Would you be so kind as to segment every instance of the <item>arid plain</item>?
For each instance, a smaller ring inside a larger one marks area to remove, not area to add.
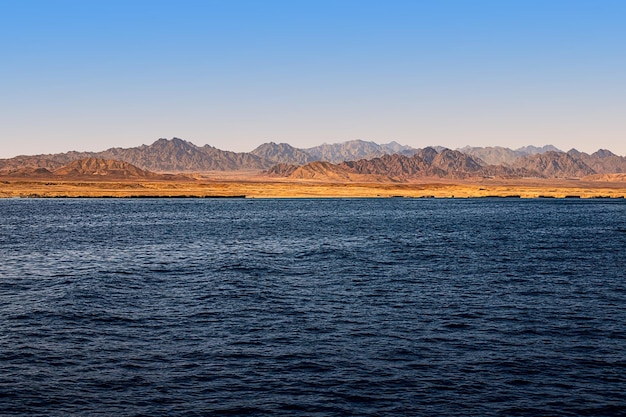
[[[432,178],[409,182],[305,180],[274,178],[261,173],[243,172],[217,173],[198,174],[187,178],[181,176],[164,180],[140,180],[93,178],[86,177],[70,179],[0,178],[0,197],[46,198],[55,197],[83,197],[87,198],[106,197],[191,197],[204,198],[217,197],[276,198],[388,198],[393,197],[424,198],[428,197],[441,198],[515,197],[528,198],[626,198],[626,177],[622,175],[596,179],[491,179],[457,180]]]

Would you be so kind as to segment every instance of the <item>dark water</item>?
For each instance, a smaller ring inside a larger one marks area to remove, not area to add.
[[[146,200],[0,200],[0,415],[8,415],[424,415],[626,415],[626,201],[521,200]]]

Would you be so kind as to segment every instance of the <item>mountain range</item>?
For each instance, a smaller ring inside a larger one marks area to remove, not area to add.
[[[590,155],[573,149],[566,153],[550,145],[539,147],[528,146],[514,150],[501,147],[467,147],[456,150],[439,147],[413,148],[393,142],[381,145],[371,142],[356,140],[334,144],[325,144],[312,148],[300,149],[285,143],[265,143],[250,152],[237,152],[224,151],[208,145],[200,146],[178,138],[168,139],[159,139],[150,145],[128,148],[112,148],[99,152],[70,152],[46,155],[20,156],[8,159],[0,159],[0,174],[18,176],[31,175],[46,175],[45,171],[55,175],[61,175],[59,170],[75,161],[82,161],[90,166],[86,171],[93,172],[93,166],[105,163],[94,161],[124,162],[130,166],[110,166],[102,172],[114,172],[118,175],[125,170],[128,176],[142,176],[135,168],[150,174],[219,171],[266,171],[269,175],[297,178],[320,178],[353,179],[362,177],[401,181],[424,177],[457,178],[482,177],[497,177],[578,178],[591,175],[626,173],[626,158],[605,150],[600,150]]]

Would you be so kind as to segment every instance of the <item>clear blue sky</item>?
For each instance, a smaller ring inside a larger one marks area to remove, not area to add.
[[[248,151],[267,141],[287,142],[300,147],[358,139],[386,142],[393,140],[416,147],[439,145],[455,148],[467,145],[512,147],[551,144],[568,151],[572,147],[589,153],[603,147],[626,156],[626,1],[528,0],[427,0],[397,1],[337,0],[235,1],[0,0],[0,157],[72,150],[102,150],[114,146],[131,147],[174,136],[227,150]]]

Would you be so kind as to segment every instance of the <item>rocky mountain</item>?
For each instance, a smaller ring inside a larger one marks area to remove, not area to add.
[[[303,165],[316,160],[315,157],[302,150],[285,143],[277,144],[273,142],[260,145],[250,153],[264,160],[270,161],[275,164],[290,164]]]
[[[580,178],[599,173],[603,174],[625,172],[626,166],[622,165],[626,158],[620,157],[605,151],[581,157],[575,157],[567,153],[553,151],[520,157],[511,166],[486,164],[482,161],[464,153],[447,149],[437,150],[429,146],[409,158],[399,154],[387,155],[369,160],[349,161],[338,164],[356,173],[372,175],[386,175],[392,179],[402,181],[425,177],[454,178],[458,179],[484,177],[512,178],[517,177],[552,178]],[[586,164],[583,158],[590,162],[594,162],[595,169]]]
[[[247,169],[267,169],[272,163],[249,153],[238,153],[227,151],[223,151],[208,145],[199,147],[190,142],[177,138],[170,139],[159,139],[151,145],[143,145],[139,147],[125,149],[121,148],[114,148],[95,154],[100,157],[125,161],[144,169],[160,172],[183,172],[216,171],[225,171]]]
[[[410,147],[401,145],[395,142],[381,145],[372,142],[368,142],[361,140],[352,140],[347,142],[332,144],[323,144],[312,148],[304,149],[305,152],[310,155],[316,160],[327,161],[333,163],[339,163],[345,161],[353,161],[363,159],[371,159],[385,155],[400,153],[414,153],[415,149]]]
[[[356,173],[371,175],[385,175],[394,180],[399,181],[404,181],[418,177],[442,177],[446,172],[430,163],[419,154],[409,157],[403,155],[395,154],[393,155],[383,155],[382,157],[369,160],[349,161],[344,162],[340,165],[347,167]]]
[[[445,178],[463,178],[499,175],[504,176],[525,175],[526,171],[521,169],[517,170],[500,166],[483,166],[470,156],[457,151],[444,149],[440,152],[429,146],[410,157],[401,154],[385,155],[371,159],[363,159],[356,161],[347,161],[337,164],[333,164],[326,162],[313,162],[300,167],[284,164],[271,168],[267,173],[274,175],[302,179],[319,179],[332,180],[350,178],[356,174],[361,178],[380,179],[395,181],[408,181],[414,179],[430,177]]]
[[[348,181],[355,180],[355,173],[347,169],[343,166],[324,161],[315,161],[308,164],[296,168],[289,176],[290,178],[303,179],[313,179],[336,180],[346,180]]]
[[[35,156],[18,156],[13,158],[0,160],[0,171],[10,172],[25,169],[33,169],[40,168],[48,170],[53,170],[62,166],[64,162],[60,162],[52,158],[52,155],[39,155]]]
[[[270,168],[274,163],[249,153],[238,153],[227,151],[223,151],[208,145],[199,147],[187,141],[177,138],[170,139],[159,139],[152,144],[129,148],[112,148],[99,152],[70,152],[50,155],[20,156],[15,158],[0,160],[0,170],[8,170],[29,167],[41,167],[53,170],[71,161],[90,157],[104,159],[123,161],[143,169],[158,172],[187,172],[249,170],[260,170]]]
[[[581,160],[572,156],[567,153],[550,151],[542,154],[531,155],[520,158],[513,164],[513,167],[528,170],[532,176],[544,178],[578,178],[597,173],[592,168],[587,165]]]
[[[223,171],[246,170],[260,170],[265,169],[271,166],[273,162],[262,159],[255,155],[244,152],[238,152],[224,151],[209,145],[206,145],[201,148],[209,158],[204,165],[205,169],[193,169],[189,168],[185,171],[197,171],[208,170]]]
[[[579,159],[599,174],[620,173],[626,173],[626,157],[618,156],[607,150],[601,149],[590,155],[573,149],[567,152],[567,153],[574,158]]]
[[[561,152],[559,149],[551,145],[547,145],[542,147],[528,146],[514,150],[507,148],[497,146],[493,147],[472,147],[468,146],[458,149],[458,150],[481,160],[490,165],[503,165],[510,166],[518,159],[525,156],[545,153],[550,151]]]
[[[114,180],[134,179],[153,180],[166,180],[170,179],[185,180],[190,180],[190,178],[179,175],[165,174],[159,174],[144,170],[126,162],[114,160],[110,160],[92,157],[75,160],[56,169],[52,170],[45,168],[24,167],[12,170],[8,169],[0,171],[0,175],[7,177],[33,177],[44,178],[85,179],[104,178]]]
[[[90,157],[73,161],[53,171],[53,174],[57,176],[69,176],[73,177],[82,176],[100,176],[128,178],[149,178],[154,176],[154,173],[144,170],[126,162]]]
[[[338,169],[330,165],[339,165],[351,175],[382,176],[396,181],[420,177],[438,177],[465,178],[475,176],[505,177],[576,178],[597,174],[626,173],[626,157],[618,156],[607,150],[600,150],[590,155],[573,149],[566,153],[552,150],[557,149],[549,145],[544,147],[526,147],[515,150],[500,147],[476,148],[465,147],[462,151],[438,147],[429,147],[419,150],[393,142],[383,145],[359,140],[305,149],[299,149],[285,143],[266,143],[247,153],[224,151],[208,145],[200,147],[179,138],[157,140],[153,144],[130,148],[113,148],[100,152],[71,152],[47,155],[23,156],[0,160],[0,172],[16,174],[19,170],[23,175],[44,176],[73,161],[94,158],[126,162],[142,170],[156,172],[204,172],[209,171],[266,170],[273,175],[290,176],[297,170],[302,177],[313,176],[320,177],[322,172]],[[298,170],[316,161],[329,162],[332,164],[317,164]],[[336,171],[332,175],[336,177],[345,173]],[[506,161],[501,164],[493,161]]]
[[[207,158],[205,153],[200,150],[196,145],[178,138],[173,138],[172,140],[160,139],[149,145],[143,145],[139,147],[129,148],[112,148],[97,154],[98,157],[117,160],[127,162],[143,169],[155,171],[170,171],[182,172],[187,171],[189,167],[200,168],[204,168]]]

